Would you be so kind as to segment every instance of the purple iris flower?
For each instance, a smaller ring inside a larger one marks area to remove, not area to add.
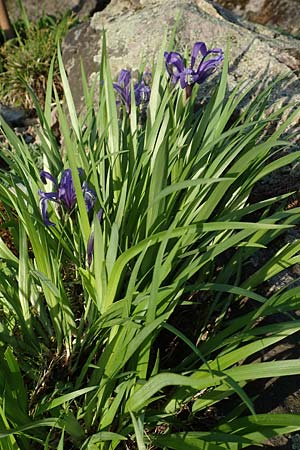
[[[54,226],[55,224],[49,220],[48,211],[48,202],[53,201],[59,204],[65,210],[71,212],[76,204],[76,193],[71,173],[71,169],[65,169],[62,174],[60,183],[59,184],[52,174],[46,171],[41,171],[40,176],[43,183],[46,184],[48,179],[52,182],[56,189],[54,192],[44,192],[39,189],[38,193],[41,197],[40,204],[43,221],[46,226]],[[82,190],[86,206],[88,212],[92,209],[96,201],[96,194],[88,185],[85,180],[82,184]],[[83,175],[83,170],[79,167],[78,172],[81,178]]]
[[[200,84],[204,82],[216,69],[219,64],[224,60],[224,52],[219,48],[214,48],[208,51],[204,42],[196,42],[193,47],[190,66],[187,68],[185,67],[184,60],[181,54],[176,52],[164,52],[166,67],[171,79],[171,81],[174,85],[179,81],[182,88],[186,90],[186,97],[188,98],[191,94],[193,86],[197,83]],[[196,60],[200,52],[201,56],[200,62],[196,68],[195,67]],[[210,55],[214,56],[208,59],[206,59]]]
[[[126,110],[129,115],[131,107],[131,72],[123,68],[120,73],[118,78],[118,82],[113,84],[114,88],[117,92],[119,97],[125,105]],[[149,102],[151,90],[149,84],[151,80],[151,73],[146,71],[143,75],[142,80],[134,84],[134,92],[136,105],[146,104]]]

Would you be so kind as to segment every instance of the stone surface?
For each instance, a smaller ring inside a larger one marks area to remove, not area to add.
[[[12,107],[9,107],[0,103],[0,116],[9,124],[13,126],[19,126],[23,125],[24,121],[27,116],[27,112],[24,110],[17,109]]]
[[[175,23],[177,14],[181,14],[176,35],[176,50],[181,51],[186,47],[190,48],[196,40],[205,40],[207,44],[225,48],[228,38],[230,43],[230,72],[229,83],[232,88],[239,80],[252,81],[266,74],[271,78],[283,73],[291,74],[290,80],[283,91],[281,87],[274,97],[290,101],[300,101],[300,82],[296,72],[300,70],[300,41],[271,30],[263,26],[249,23],[228,10],[204,0],[112,0],[104,11],[94,14],[90,22],[78,26],[71,30],[65,39],[63,46],[64,58],[76,104],[79,109],[81,104],[80,75],[80,58],[82,58],[89,80],[93,79],[98,69],[101,56],[101,37],[103,27],[107,32],[108,51],[113,75],[115,76],[120,69],[125,67],[134,69],[138,68],[142,55],[151,63],[161,45],[163,34],[166,30],[171,31]]]
[[[288,33],[296,35],[300,37],[300,0],[216,0],[215,2],[233,11],[239,15],[250,21],[261,24],[275,27]]]
[[[58,17],[64,15],[66,12],[71,10],[78,15],[82,19],[91,15],[96,11],[102,10],[109,2],[109,0],[50,0],[52,1],[44,0],[22,0],[23,5],[30,20],[37,20],[45,14],[48,15],[53,15]],[[20,17],[20,11],[15,0],[6,0],[9,14],[12,22]]]

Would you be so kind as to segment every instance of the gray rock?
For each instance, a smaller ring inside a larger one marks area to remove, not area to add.
[[[88,17],[93,15],[95,12],[100,11],[105,8],[105,7],[109,2],[109,0],[77,0],[76,5],[72,7],[72,11],[80,18],[78,19],[84,19]]]
[[[27,115],[26,111],[4,105],[3,106],[0,102],[0,115],[9,125],[14,126],[22,126]]]
[[[163,34],[166,30],[170,33],[175,23],[177,14],[181,14],[176,36],[176,50],[181,51],[186,47],[191,48],[194,42],[204,40],[209,46],[213,45],[225,48],[228,38],[230,43],[230,69],[229,84],[232,89],[240,79],[249,82],[259,79],[267,73],[270,80],[279,74],[286,73],[290,75],[290,80],[284,89],[280,88],[272,100],[280,98],[284,101],[300,101],[300,79],[294,71],[300,69],[300,41],[278,33],[263,26],[252,24],[219,6],[217,7],[205,0],[112,0],[105,10],[94,15],[89,23],[82,24],[70,31],[63,43],[63,55],[76,105],[79,110],[82,105],[82,90],[80,84],[80,59],[82,58],[89,81],[93,80],[100,64],[101,52],[102,28],[107,31],[108,50],[112,72],[114,77],[122,67],[138,69],[142,55],[151,63],[162,43]]]
[[[78,15],[80,19],[90,16],[95,11],[102,9],[107,4],[109,0],[54,0],[50,1],[46,0],[22,0],[23,5],[27,15],[28,15],[29,19],[34,21],[40,18],[44,15],[52,15],[58,17],[63,15],[68,11],[72,11]],[[20,18],[20,11],[15,0],[6,0],[7,5],[10,18],[14,21]]]
[[[299,0],[216,0],[217,3],[235,12],[235,13],[248,20],[260,24],[272,26],[287,33],[300,36],[300,5]]]

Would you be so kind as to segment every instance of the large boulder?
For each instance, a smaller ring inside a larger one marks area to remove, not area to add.
[[[63,15],[68,11],[72,11],[77,14],[80,18],[84,18],[90,16],[96,11],[102,10],[109,2],[109,0],[34,0],[22,0],[25,11],[31,21],[36,21],[44,15],[52,15],[58,17]],[[21,14],[16,0],[6,0],[7,7],[9,15],[12,21],[19,19]]]
[[[285,32],[300,37],[300,7],[299,0],[217,0],[217,3],[231,10],[250,21],[261,24],[271,26]]]
[[[240,79],[248,82],[259,79],[267,73],[271,79],[285,72],[290,75],[290,80],[283,90],[279,89],[275,97],[300,102],[300,81],[296,71],[300,70],[300,41],[284,35],[260,25],[254,25],[240,18],[230,11],[204,0],[112,0],[108,6],[101,12],[96,13],[88,23],[81,24],[70,31],[63,42],[63,56],[77,108],[80,109],[82,98],[80,61],[82,58],[89,81],[93,79],[99,68],[101,57],[102,29],[106,30],[108,50],[112,72],[114,77],[122,67],[138,69],[142,55],[151,63],[161,45],[164,32],[170,33],[179,13],[180,17],[176,35],[176,50],[181,51],[186,47],[190,48],[195,41],[204,40],[207,44],[225,48],[228,39],[230,43],[230,72],[229,83],[232,88]]]

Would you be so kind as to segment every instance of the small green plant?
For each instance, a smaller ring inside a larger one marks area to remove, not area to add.
[[[38,98],[41,105],[44,105],[47,80],[48,74],[52,60],[56,52],[57,45],[72,25],[75,20],[70,14],[66,14],[63,18],[57,19],[50,16],[43,17],[36,22],[29,22],[24,12],[22,19],[17,22],[14,26],[16,33],[16,37],[5,42],[0,49],[1,66],[0,81],[0,91],[1,101],[26,108],[33,108],[32,98],[29,93],[26,84],[32,88]],[[62,95],[62,88],[57,63],[54,72],[53,80],[60,95]]]
[[[253,256],[272,244],[289,228],[299,223],[300,209],[284,210],[285,195],[252,204],[248,199],[255,184],[266,175],[300,157],[298,152],[284,154],[275,160],[270,157],[274,151],[290,145],[280,137],[298,112],[291,113],[271,134],[266,132],[270,123],[279,122],[287,108],[278,109],[265,118],[265,102],[273,88],[272,84],[258,94],[237,118],[235,113],[251,88],[240,93],[239,87],[226,96],[228,51],[225,56],[221,78],[207,105],[195,108],[199,79],[221,62],[224,54],[217,48],[217,62],[188,68],[162,46],[150,83],[145,85],[145,75],[134,85],[127,73],[123,73],[113,87],[104,41],[99,86],[99,103],[95,109],[93,102],[95,86],[89,89],[83,72],[86,111],[83,117],[77,116],[60,53],[58,62],[68,114],[61,107],[56,89],[52,89],[54,70],[52,64],[48,78],[44,111],[30,88],[42,128],[40,149],[43,156],[43,172],[36,164],[27,145],[1,120],[2,129],[15,152],[3,151],[11,171],[1,173],[0,198],[10,219],[7,223],[15,246],[14,254],[0,239],[0,449],[116,449],[235,450],[264,442],[268,437],[300,430],[299,416],[290,414],[255,414],[254,400],[244,389],[249,380],[300,373],[300,360],[291,360],[250,363],[250,358],[300,330],[299,322],[289,314],[298,308],[298,289],[281,290],[269,296],[260,295],[259,286],[284,268],[299,262],[299,242],[280,246],[260,268],[250,273],[246,270]],[[51,100],[54,94],[65,148],[62,153],[50,127]],[[229,397],[233,406],[224,417],[216,417],[213,423],[205,421],[206,413]],[[180,351],[164,357],[171,341],[170,335],[181,342]],[[284,314],[282,322],[270,324],[261,321],[277,312]],[[164,67],[169,54],[168,71],[178,77],[172,85]],[[183,310],[188,311],[189,324],[183,327]],[[247,298],[252,307],[245,310],[240,306]]]

